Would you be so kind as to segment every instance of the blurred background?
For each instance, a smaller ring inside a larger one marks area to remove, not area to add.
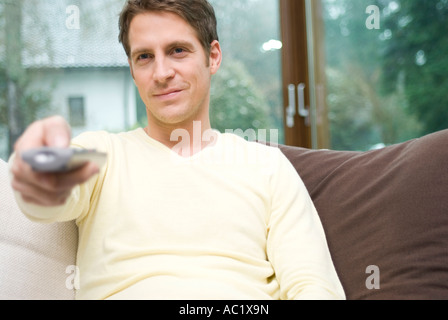
[[[448,13],[448,0],[210,0],[217,14],[219,35],[224,55],[223,67],[213,79],[211,108],[212,126],[218,130],[277,130],[279,143],[311,148],[326,148],[338,150],[367,150],[379,148],[448,128],[448,36],[446,32]],[[74,136],[88,130],[124,131],[145,125],[146,111],[130,75],[126,57],[118,39],[118,17],[125,0],[0,0],[0,158],[7,161],[16,139],[30,123],[36,119],[56,114],[64,116],[72,126]],[[299,107],[303,107],[304,113],[299,115]]]

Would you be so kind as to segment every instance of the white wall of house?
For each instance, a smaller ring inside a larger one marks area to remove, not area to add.
[[[135,86],[128,68],[77,68],[71,69],[54,70],[50,69],[42,70],[36,70],[33,75],[33,87],[46,90],[51,90],[52,94],[52,109],[44,111],[41,116],[42,117],[52,114],[58,114],[64,116],[69,122],[69,97],[83,97],[85,105],[85,126],[80,127],[72,126],[72,133],[74,137],[82,132],[89,131],[105,130],[113,132],[119,132],[127,130],[136,124],[136,93]]]
[[[38,118],[42,118],[52,115],[61,115],[69,122],[69,97],[83,97],[85,105],[85,125],[81,127],[72,126],[72,137],[78,136],[81,132],[104,130],[111,132],[120,132],[128,130],[137,124],[136,108],[136,89],[128,68],[122,67],[120,68],[85,68],[63,69],[52,69],[36,70],[32,72],[30,89],[38,89],[51,92],[52,102],[48,109],[42,111]],[[0,158],[6,161],[9,157],[8,148],[7,127],[0,127]]]
[[[85,68],[36,70],[32,72],[31,80],[31,90],[38,89],[51,92],[52,102],[48,109],[42,111],[38,118],[42,118],[52,115],[61,115],[69,122],[69,97],[83,97],[85,105],[85,126],[80,127],[72,126],[72,136],[74,137],[85,131],[93,131],[104,130],[112,132],[120,132],[128,130],[137,124],[136,108],[136,89],[128,68],[122,67],[120,68]],[[8,150],[7,127],[0,127],[0,158],[6,161],[9,157]]]

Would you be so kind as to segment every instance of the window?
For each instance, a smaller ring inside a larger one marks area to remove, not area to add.
[[[217,14],[219,35],[224,57],[222,68],[213,79],[211,94],[211,112],[212,126],[220,131],[257,129],[278,130],[278,142],[296,146],[345,150],[366,150],[380,147],[448,128],[448,81],[446,77],[448,70],[448,36],[444,33],[448,16],[448,0],[210,0]],[[89,130],[122,131],[145,125],[145,109],[132,80],[124,51],[117,40],[118,30],[117,17],[125,0],[90,1],[86,0],[30,0],[30,2],[8,1],[0,3],[0,158],[7,160],[14,142],[32,120],[53,114],[63,114],[75,127],[74,135]],[[69,110],[63,110],[67,97],[73,98],[68,101]]]
[[[82,97],[71,97],[68,99],[69,113],[69,122],[71,126],[77,127],[81,127],[85,126],[85,109],[84,98]]]
[[[316,97],[315,107],[319,118],[315,119],[314,127],[326,127],[319,134],[320,147],[342,150],[368,150],[397,143],[448,128],[448,81],[446,77],[448,70],[448,37],[445,31],[448,20],[448,0],[313,0],[308,2],[312,14],[308,18],[308,30],[312,30],[312,41],[314,53],[313,68],[315,72],[313,87]]]

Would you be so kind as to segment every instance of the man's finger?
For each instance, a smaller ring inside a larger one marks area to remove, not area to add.
[[[19,152],[23,150],[26,150],[44,146],[59,147],[68,147],[70,143],[71,133],[70,127],[66,121],[61,116],[55,116],[34,122],[30,125],[22,136],[17,142],[14,149]]]
[[[70,143],[71,136],[70,127],[63,117],[58,116],[46,119],[43,124],[44,134],[44,145],[52,147],[56,147],[63,148],[69,147]]]

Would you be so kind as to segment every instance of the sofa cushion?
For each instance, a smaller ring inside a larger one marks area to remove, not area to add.
[[[75,285],[74,278],[77,242],[77,229],[75,223],[69,223],[49,225],[42,225],[31,222],[24,217],[15,202],[9,181],[7,164],[0,159],[0,299],[15,300],[48,300],[61,300],[74,299],[74,290]]]
[[[290,160],[304,181],[320,215],[335,264],[348,299],[448,299],[448,131],[442,131],[422,138],[368,152],[352,152],[321,150],[312,150],[283,146],[279,147]]]

